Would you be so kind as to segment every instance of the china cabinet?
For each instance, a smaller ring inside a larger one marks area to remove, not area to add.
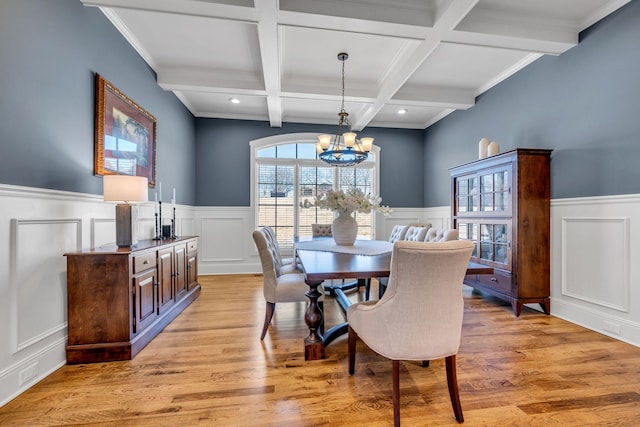
[[[550,311],[550,156],[552,150],[536,149],[516,149],[497,155],[450,168],[451,198],[453,226],[458,229],[460,238],[473,241],[475,245],[472,261],[494,267],[494,275],[467,275],[463,283],[510,302],[515,316],[521,315],[523,304],[539,303],[546,314]]]

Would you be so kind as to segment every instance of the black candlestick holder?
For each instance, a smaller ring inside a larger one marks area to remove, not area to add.
[[[158,212],[156,212],[155,215],[155,232],[153,240],[160,240],[159,228],[158,217]]]
[[[171,238],[174,239],[177,237],[175,232],[176,216],[176,210],[175,205],[173,208],[171,224]]]
[[[162,202],[158,200],[158,213],[156,213],[156,220],[157,218],[156,227],[156,236],[153,240],[162,240]]]

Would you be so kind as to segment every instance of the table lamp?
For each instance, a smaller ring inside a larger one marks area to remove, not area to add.
[[[146,202],[148,199],[148,179],[144,177],[124,175],[105,175],[103,178],[103,187],[104,201],[109,201],[124,202],[116,204],[116,243],[118,247],[129,247],[134,246],[138,243],[135,230],[137,219],[137,207],[129,202]]]

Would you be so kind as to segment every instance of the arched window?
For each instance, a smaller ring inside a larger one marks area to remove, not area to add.
[[[374,145],[368,159],[355,167],[333,167],[324,163],[317,158],[315,143],[319,134],[311,133],[300,133],[274,136],[251,141],[252,173],[251,203],[257,227],[270,226],[275,230],[279,244],[284,251],[292,250],[294,236],[311,236],[311,223],[332,223],[335,214],[327,209],[304,208],[299,205],[305,200],[313,201],[315,197],[330,189],[341,189],[360,188],[364,193],[379,194],[379,180],[378,163],[380,148]],[[359,238],[373,238],[375,215],[356,213]]]

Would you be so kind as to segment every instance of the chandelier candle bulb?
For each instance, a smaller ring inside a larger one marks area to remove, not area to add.
[[[499,154],[500,148],[499,144],[497,142],[493,141],[489,143],[488,148],[488,156],[493,156]]]
[[[478,158],[481,159],[486,158],[488,155],[489,140],[486,138],[482,138],[479,142],[479,151]]]

